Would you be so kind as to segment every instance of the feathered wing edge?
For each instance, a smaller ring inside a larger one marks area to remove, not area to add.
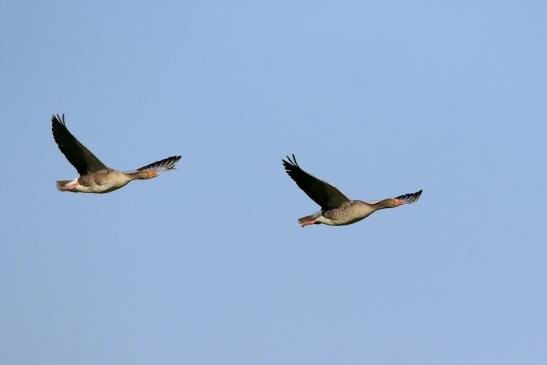
[[[66,126],[64,115],[52,114],[52,131],[54,139],[62,153],[64,154],[67,159],[76,169],[80,175],[108,169],[108,167],[102,162],[71,133]]]
[[[395,199],[397,199],[405,201],[406,204],[411,204],[415,202],[419,199],[421,195],[423,190],[419,190],[418,192],[412,193],[404,194],[396,197]]]
[[[154,170],[159,172],[174,169],[176,164],[181,158],[181,156],[172,156],[167,158],[160,160],[139,168],[135,171],[148,170]]]
[[[323,209],[329,209],[337,207],[344,202],[350,200],[344,194],[333,185],[310,174],[303,170],[298,164],[294,154],[292,156],[288,156],[282,160],[286,173],[294,180],[298,187],[302,190]]]

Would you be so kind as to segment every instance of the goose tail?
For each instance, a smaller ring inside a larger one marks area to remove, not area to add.
[[[58,180],[60,181],[56,181],[56,186],[58,191],[65,192],[70,191],[69,189],[63,188],[67,184],[72,182],[74,180]]]
[[[305,216],[298,219],[298,223],[302,226],[300,227],[304,227],[308,225],[318,224],[322,224],[316,220],[320,217],[320,213],[316,213],[316,214]]]

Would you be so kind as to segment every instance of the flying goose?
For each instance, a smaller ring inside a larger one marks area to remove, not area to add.
[[[379,201],[368,201],[352,200],[347,197],[334,186],[311,175],[300,168],[293,153],[292,158],[288,155],[286,160],[282,160],[286,172],[309,197],[321,207],[320,211],[314,214],[297,219],[301,227],[316,224],[324,224],[336,226],[355,223],[367,217],[378,210],[386,208],[392,208],[416,202],[422,193],[422,189],[417,192],[398,196],[394,198],[390,198]]]
[[[61,151],[67,159],[76,169],[81,176],[73,180],[61,180],[56,182],[59,191],[68,192],[97,193],[107,193],[118,189],[124,186],[133,180],[139,180],[150,179],[158,176],[160,172],[172,169],[174,169],[175,165],[181,158],[181,156],[173,156],[150,164],[142,167],[134,171],[122,172],[108,167],[104,164],[91,152],[70,133],[65,124],[64,113],[60,118],[58,114],[52,115],[52,130],[54,139]]]

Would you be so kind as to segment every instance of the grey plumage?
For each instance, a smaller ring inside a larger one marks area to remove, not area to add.
[[[53,136],[59,148],[68,160],[76,169],[80,176],[74,180],[60,180],[56,182],[57,189],[61,191],[96,193],[107,193],[118,189],[124,186],[132,180],[137,180],[150,179],[158,176],[159,172],[169,170],[174,168],[176,163],[181,159],[181,156],[173,156],[147,165],[135,171],[123,172],[108,167],[102,162],[70,133],[65,124],[64,114],[61,116],[55,113],[52,117],[52,130]]]
[[[335,187],[328,183],[311,175],[300,168],[293,153],[292,158],[288,156],[286,160],[282,160],[286,172],[306,194],[320,206],[321,210],[317,213],[300,218],[298,222],[303,226],[314,224],[323,224],[339,226],[351,224],[360,221],[376,211],[381,209],[390,208],[412,203],[418,200],[421,195],[422,190],[415,193],[405,194],[394,198],[390,198],[374,202],[366,202],[358,200],[351,200]]]

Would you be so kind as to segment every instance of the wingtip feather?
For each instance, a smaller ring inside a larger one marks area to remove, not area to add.
[[[415,202],[419,199],[421,195],[423,190],[422,189],[414,193],[410,193],[401,195],[397,197],[396,198],[396,199],[400,199],[405,201],[407,205]]]

